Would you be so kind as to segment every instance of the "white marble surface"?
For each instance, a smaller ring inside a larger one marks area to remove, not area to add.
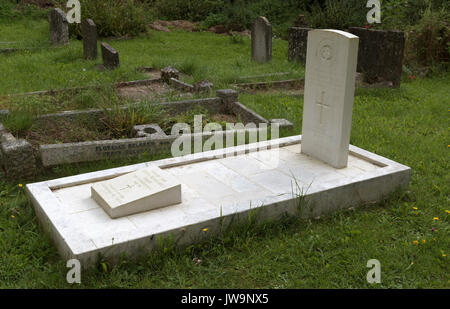
[[[353,34],[336,30],[313,30],[308,32],[308,40],[306,66],[302,132],[302,152],[308,154],[325,162],[336,168],[342,168],[347,166],[352,118],[352,111],[354,95],[356,70],[359,38]]]
[[[410,168],[355,147],[351,146],[347,168],[335,169],[314,158],[301,153],[301,135],[255,144],[167,159],[26,185],[27,190],[42,224],[47,227],[63,258],[78,258],[85,266],[95,262],[99,252],[113,260],[123,253],[135,256],[150,250],[158,245],[159,238],[171,237],[179,244],[189,244],[217,232],[233,216],[245,219],[249,210],[260,209],[260,218],[277,218],[284,214],[298,214],[298,194],[305,195],[309,212],[303,212],[302,216],[315,216],[338,209],[378,200],[398,187],[408,186]],[[159,166],[181,182],[183,198],[182,203],[119,218],[114,220],[90,198],[90,187],[92,183],[135,171],[149,165]],[[246,153],[246,149],[254,150],[272,144],[281,148],[265,150],[258,154],[254,152]],[[280,162],[274,169],[272,160],[276,151]],[[239,155],[230,157],[234,152]],[[272,167],[267,169],[266,162]]]
[[[98,204],[113,218],[117,218],[162,207],[173,205],[181,202],[181,183],[171,174],[163,170],[156,166],[151,166],[108,180],[97,182],[91,185],[91,198]]]

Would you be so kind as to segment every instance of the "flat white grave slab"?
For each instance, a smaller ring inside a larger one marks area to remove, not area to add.
[[[125,175],[108,180],[96,183],[91,186],[91,197],[113,218],[117,218],[137,213],[171,205],[181,203],[182,194],[181,191],[181,183],[170,174],[156,166],[150,166]]]
[[[187,245],[219,232],[230,223],[248,219],[248,212],[254,212],[253,216],[261,220],[279,218],[285,215],[318,216],[324,213],[380,200],[395,189],[408,187],[411,168],[350,145],[348,167],[340,169],[334,168],[301,152],[301,135],[248,145],[245,145],[117,168],[26,185],[28,195],[32,201],[37,215],[41,223],[50,234],[64,259],[78,258],[84,267],[96,262],[99,253],[113,261],[124,253],[133,258],[157,247],[161,240],[168,237],[178,245]],[[181,184],[184,199],[178,204],[113,219],[91,198],[91,186],[96,183],[134,172],[141,168],[157,166],[178,180]],[[279,161],[277,165],[272,164],[274,155],[278,155]]]

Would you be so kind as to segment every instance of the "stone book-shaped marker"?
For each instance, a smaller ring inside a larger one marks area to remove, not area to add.
[[[175,178],[165,171],[156,166],[152,166],[128,174],[104,181],[93,184],[91,188],[91,197],[109,214],[111,218],[117,218],[154,209],[181,203],[181,185]]]

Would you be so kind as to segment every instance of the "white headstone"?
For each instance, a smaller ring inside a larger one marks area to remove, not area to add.
[[[105,181],[99,182],[92,185],[91,190],[91,197],[113,218],[117,218],[141,212],[176,204],[181,202],[181,185],[175,178],[165,171],[156,166],[152,166],[134,172]]]
[[[352,34],[337,30],[311,30],[308,35],[307,57],[306,64],[305,83],[301,148],[303,153],[319,159],[336,168],[343,168],[347,166],[352,118],[352,111],[354,95],[359,38]]]

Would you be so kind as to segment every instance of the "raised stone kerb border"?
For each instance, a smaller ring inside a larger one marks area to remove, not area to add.
[[[172,135],[166,135],[157,124],[150,125],[159,134],[141,134],[142,137],[125,139],[94,141],[72,143],[40,145],[39,151],[43,166],[51,166],[70,163],[94,161],[103,159],[120,158],[135,156],[145,153],[157,153],[170,151],[172,143],[179,137]],[[174,102],[161,103],[164,109],[169,111],[173,114],[181,113],[186,111],[195,106],[201,106],[207,109],[212,113],[233,113],[239,117],[244,123],[264,124],[276,123],[282,128],[292,128],[292,123],[283,119],[276,119],[269,121],[245,106],[238,102],[238,92],[230,89],[216,91],[217,98],[211,98]],[[97,110],[67,112],[42,116],[46,118],[57,118],[62,117],[73,119],[90,115],[94,118],[98,118],[104,111],[97,108]],[[203,142],[214,134],[205,132],[200,134]],[[233,130],[231,131],[224,131],[223,137],[225,142],[226,135],[231,133],[236,134],[241,130]],[[195,134],[188,134],[185,138],[194,140]],[[148,126],[143,125],[136,128],[136,131],[143,130]]]
[[[99,254],[113,263],[118,261],[119,257],[125,254],[130,258],[139,257],[157,248],[159,242],[170,239],[178,246],[186,246],[217,234],[233,222],[245,222],[250,213],[259,220],[274,220],[286,216],[316,217],[333,211],[375,202],[380,200],[398,188],[404,189],[408,187],[411,171],[408,167],[354,146],[350,146],[350,154],[356,164],[371,165],[371,170],[363,171],[352,177],[340,176],[336,179],[310,186],[303,192],[293,192],[290,185],[279,186],[281,191],[275,190],[271,193],[265,191],[244,199],[242,194],[236,197],[236,201],[225,202],[213,193],[194,191],[187,186],[188,182],[183,181],[183,204],[113,220],[89,199],[90,184],[120,176],[153,165],[168,171],[186,166],[200,170],[210,164],[223,165],[239,161],[244,169],[254,160],[250,154],[275,148],[292,158],[299,156],[301,135],[248,145],[244,145],[174,158],[133,165],[26,185],[26,192],[33,204],[38,219],[53,240],[63,260],[75,258],[81,262],[83,267],[89,267],[97,262]],[[213,196],[210,203],[197,197],[198,193]],[[258,183],[270,183],[268,177],[259,177]],[[64,196],[78,196],[80,205]],[[200,178],[201,183],[207,183],[208,179]],[[285,174],[283,179],[294,179]],[[295,147],[295,151],[283,147]],[[238,167],[234,171],[244,173]],[[267,176],[274,172],[267,171]]]

